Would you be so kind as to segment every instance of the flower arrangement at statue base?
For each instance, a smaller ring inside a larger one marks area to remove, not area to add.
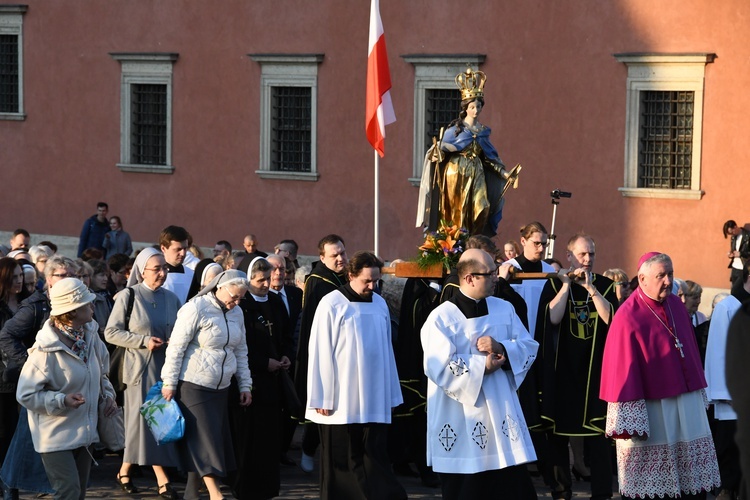
[[[466,241],[469,236],[468,231],[464,228],[460,227],[445,220],[441,220],[438,230],[427,234],[424,243],[419,247],[420,253],[417,262],[420,268],[424,268],[440,264],[448,274],[456,265],[461,255],[466,248]]]

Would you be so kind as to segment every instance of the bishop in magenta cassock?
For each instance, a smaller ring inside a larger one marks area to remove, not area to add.
[[[612,320],[604,351],[600,397],[608,403],[606,435],[616,439],[618,476],[622,498],[705,498],[705,492],[721,485],[715,450],[706,414],[705,391],[706,383],[691,322],[683,303],[672,294],[673,266],[668,255],[650,251],[639,259],[638,288],[619,309]]]

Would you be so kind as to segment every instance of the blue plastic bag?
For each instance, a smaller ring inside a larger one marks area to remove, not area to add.
[[[145,403],[140,408],[140,413],[145,419],[148,426],[156,441],[159,445],[176,441],[183,437],[185,428],[185,422],[176,400],[168,401],[161,394],[162,386],[162,382],[160,381],[150,388],[147,394]]]

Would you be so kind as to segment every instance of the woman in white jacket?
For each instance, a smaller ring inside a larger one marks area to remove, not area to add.
[[[97,431],[98,405],[103,404],[105,415],[112,416],[117,409],[114,399],[114,391],[108,379],[109,357],[106,347],[98,335],[98,326],[93,317],[92,303],[95,297],[82,282],[74,278],[65,278],[50,289],[51,315],[38,334],[21,372],[17,390],[17,401],[28,409],[28,419],[35,450],[40,454],[50,483],[55,492],[55,499],[84,499],[92,460],[89,447],[100,440]]]
[[[197,498],[199,477],[203,478],[209,491],[211,500],[222,499],[218,477],[223,477],[236,467],[228,420],[228,394],[231,377],[237,377],[240,394],[240,406],[250,405],[252,381],[249,366],[243,314],[236,306],[247,291],[248,283],[244,272],[229,269],[216,276],[203,290],[179,310],[166,353],[166,360],[161,373],[163,382],[162,394],[167,400],[176,399],[185,419],[185,436],[178,444],[189,474],[184,498]]]

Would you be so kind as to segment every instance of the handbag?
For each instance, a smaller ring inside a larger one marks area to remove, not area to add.
[[[98,412],[97,429],[99,436],[99,442],[111,451],[118,451],[124,449],[125,445],[125,435],[123,411],[122,407],[118,407],[114,415],[108,417],[104,413],[106,406],[106,397],[100,397],[98,404]]]
[[[163,383],[159,381],[150,388],[146,396],[146,400],[139,410],[158,445],[177,441],[184,436],[185,426],[185,421],[177,403],[174,399],[168,401],[162,396],[161,392]]]

